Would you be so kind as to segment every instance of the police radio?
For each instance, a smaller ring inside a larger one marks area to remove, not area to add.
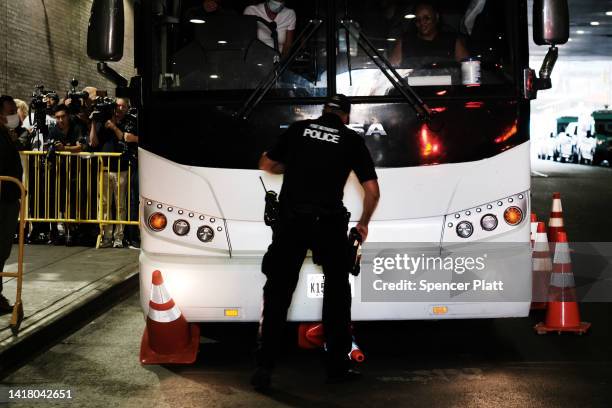
[[[348,237],[348,247],[349,270],[352,275],[358,276],[360,272],[361,252],[361,245],[363,240],[361,235],[354,226],[350,231]]]
[[[271,190],[267,190],[262,178],[259,177],[265,192],[265,202],[264,221],[265,225],[273,227],[276,223],[278,219],[279,213],[279,203],[278,196],[276,192]]]

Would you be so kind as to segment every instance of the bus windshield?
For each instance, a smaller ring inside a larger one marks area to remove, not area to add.
[[[389,62],[409,86],[419,87],[419,94],[435,96],[444,94],[442,88],[450,88],[454,93],[466,91],[467,87],[513,87],[516,63],[513,44],[517,43],[516,2],[512,0],[441,0],[434,7],[429,3],[406,0],[320,1],[287,1],[284,9],[274,17],[267,9],[264,2],[220,1],[216,10],[207,12],[201,0],[172,1],[158,0],[152,2],[152,91],[248,91],[256,89],[271,72],[278,72],[278,77],[268,95],[272,97],[320,97],[337,92],[352,96],[399,96],[375,59],[381,58]],[[283,72],[278,71],[292,49],[299,50]],[[304,36],[313,20],[322,22],[312,34]],[[367,52],[361,45],[364,40],[372,44],[377,53]],[[334,50],[334,58],[328,58],[329,51]],[[336,24],[329,24],[330,14]],[[334,82],[327,77],[334,74]]]

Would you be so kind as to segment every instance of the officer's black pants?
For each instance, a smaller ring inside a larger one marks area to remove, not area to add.
[[[322,318],[327,349],[327,368],[331,372],[345,369],[349,361],[348,356],[351,346],[350,315],[351,299],[347,262],[347,222],[344,214],[332,216],[298,215],[281,217],[274,230],[272,243],[262,261],[262,272],[268,277],[264,289],[264,300],[257,358],[258,365],[271,369],[274,365],[275,355],[281,346],[287,314],[307,250],[312,249],[322,267],[325,278]]]

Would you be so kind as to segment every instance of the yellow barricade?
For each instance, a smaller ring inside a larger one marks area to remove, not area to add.
[[[25,219],[30,222],[85,223],[100,225],[99,245],[104,226],[121,225],[138,225],[138,214],[132,214],[130,206],[132,191],[132,175],[135,170],[131,162],[120,153],[56,152],[50,155],[46,152],[24,151],[21,153],[24,170],[24,185],[30,196]]]
[[[23,307],[21,298],[23,278],[24,239],[25,223],[26,195],[26,191],[23,184],[18,179],[7,176],[0,176],[0,190],[3,183],[14,183],[19,187],[20,191],[19,230],[18,261],[18,268],[17,272],[4,272],[0,269],[0,280],[4,277],[10,277],[17,278],[16,296],[10,323],[10,327],[13,333],[17,334],[24,316]]]

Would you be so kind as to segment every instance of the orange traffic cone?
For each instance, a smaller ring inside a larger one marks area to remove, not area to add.
[[[326,347],[323,328],[323,323],[301,323],[298,328],[298,345],[300,348],[311,349],[322,347]],[[365,355],[357,345],[353,337],[351,348],[349,352],[348,357],[354,361],[360,363],[365,360]]]
[[[557,243],[558,232],[565,232],[564,226],[563,213],[560,194],[558,191],[553,194],[553,199],[552,203],[550,216],[548,224],[548,240],[550,243]],[[555,251],[554,250],[554,244],[553,244],[551,250]]]
[[[535,213],[531,213],[530,235],[531,247],[533,248],[535,242],[535,238],[538,226],[538,224],[537,217]]]
[[[581,321],[576,297],[574,279],[571,266],[571,261],[569,248],[567,240],[567,234],[564,232],[559,232],[554,256],[548,300],[548,308],[545,322],[536,324],[535,329],[538,334],[545,334],[549,332],[573,332],[581,334],[586,332],[592,324]]]
[[[542,222],[537,222],[537,230],[535,234],[535,241],[532,254],[532,298],[531,309],[536,309],[541,310],[546,309],[546,298],[548,291],[552,269],[552,265],[545,224]]]
[[[352,343],[351,351],[349,353],[349,358],[354,361],[358,363],[362,363],[365,359],[365,355],[360,349],[355,342],[354,340]]]
[[[199,344],[200,332],[198,324],[189,324],[185,319],[165,288],[161,272],[157,270],[152,274],[152,286],[146,327],[143,334],[140,353],[140,360],[142,364],[190,364],[195,362]]]
[[[322,323],[301,323],[298,328],[298,346],[301,348],[310,349],[322,347],[324,343],[324,338],[323,327]]]

